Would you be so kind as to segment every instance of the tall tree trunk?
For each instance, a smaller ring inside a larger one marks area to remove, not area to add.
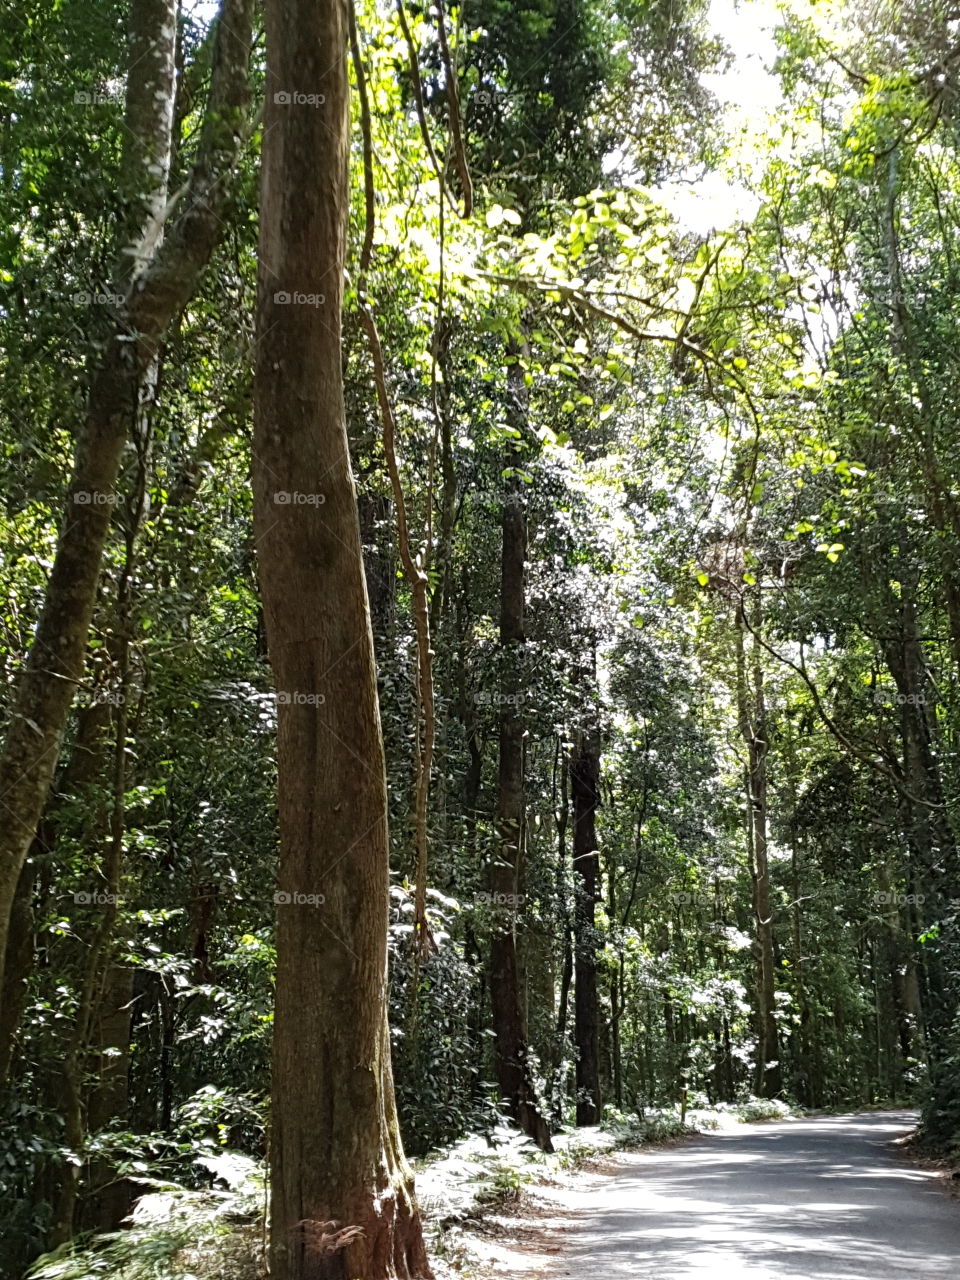
[[[430,1275],[412,1178],[402,1150],[395,1106],[387,1015],[388,840],[386,783],[371,626],[344,409],[340,334],[349,186],[348,5],[345,0],[267,0],[268,85],[263,152],[254,467],[255,518],[269,652],[277,687],[280,850],[271,1140],[271,1273],[275,1280],[373,1280]]]
[[[80,680],[123,449],[137,415],[144,375],[153,365],[163,332],[187,302],[221,234],[225,182],[237,157],[249,94],[247,74],[254,0],[223,0],[216,36],[210,98],[194,170],[179,202],[181,210],[169,233],[163,237],[172,114],[176,5],[173,0],[137,0],[132,17],[131,63],[145,51],[128,84],[125,176],[138,163],[143,220],[122,258],[135,264],[131,277],[126,265],[118,270],[119,291],[125,293],[116,325],[91,383],[85,423],[79,438],[57,551],[34,641],[19,683],[0,760],[0,788],[5,812],[0,834],[0,966],[5,956],[8,927],[19,875],[49,793],[75,688]],[[125,192],[135,185],[124,177]]]
[[[623,1065],[621,1035],[621,1022],[625,1009],[623,996],[625,981],[625,957],[621,946],[618,953],[617,964],[610,978],[611,1012],[611,1072],[613,1081],[614,1101],[618,1110],[622,1112],[624,1103],[623,1080]]]
[[[525,641],[525,564],[527,544],[526,519],[521,484],[515,473],[508,482],[502,517],[500,646],[503,664],[499,708],[499,764],[495,855],[490,867],[490,887],[495,909],[490,955],[490,986],[496,1072],[501,1096],[519,1125],[545,1151],[552,1150],[549,1132],[534,1085],[521,992],[517,938],[518,909],[524,841],[525,800],[524,793],[524,723],[518,706],[523,693],[520,665]],[[513,351],[514,361],[508,368],[509,413],[514,420],[524,420],[525,394],[518,349]]]
[[[579,734],[579,751],[571,763],[573,822],[575,998],[574,1004],[575,1040],[577,1051],[576,1078],[576,1119],[578,1125],[595,1125],[600,1122],[602,1111],[600,1082],[599,1011],[597,984],[597,961],[598,937],[595,922],[595,911],[599,896],[600,864],[596,832],[596,813],[599,801],[600,761],[599,737],[595,730]]]
[[[556,1126],[562,1125],[567,1071],[564,1065],[567,1043],[569,1000],[573,977],[573,955],[571,913],[568,903],[568,865],[567,834],[570,814],[567,760],[565,746],[562,736],[556,739],[553,775],[554,810],[556,824],[557,864],[555,881],[558,916],[559,940],[562,955],[553,1049],[551,1057],[550,1101],[551,1121]]]
[[[70,754],[48,803],[20,877],[8,940],[3,992],[0,996],[0,1082],[6,1078],[26,996],[26,988],[34,963],[33,939],[34,919],[33,897],[36,889],[35,861],[51,855],[61,837],[62,805],[79,811],[82,817],[76,830],[71,830],[74,839],[85,845],[93,839],[94,827],[91,822],[96,805],[83,799],[83,791],[98,779],[105,758],[104,749],[111,717],[111,707],[107,701],[95,701],[81,708]]]
[[[454,536],[457,514],[457,477],[454,458],[451,401],[450,347],[454,326],[445,317],[435,332],[434,345],[436,364],[434,370],[433,401],[440,446],[440,483],[438,533],[435,562],[436,583],[431,601],[430,629],[432,635],[439,635],[451,591],[453,564]]]
[[[877,882],[884,910],[880,912],[884,921],[886,959],[889,975],[892,1010],[900,1059],[899,1074],[892,1082],[898,1097],[909,1091],[909,1073],[926,1060],[923,1013],[921,1005],[912,931],[904,926],[897,900],[896,877],[888,863],[881,863],[877,869]]]
[[[810,1063],[809,1040],[810,1019],[809,1002],[806,983],[806,971],[803,948],[802,891],[799,850],[795,841],[791,847],[792,923],[792,962],[799,1019],[796,1032],[796,1053],[797,1089],[798,1097],[804,1105],[812,1105],[810,1091]],[[794,796],[794,812],[796,808],[796,800]]]
[[[385,493],[362,494],[359,499],[359,516],[364,553],[365,575],[375,642],[377,646],[383,645],[383,653],[391,653],[395,647],[394,632],[396,617],[396,565],[394,524],[391,500]]]
[[[134,969],[114,959],[105,975],[89,1049],[99,1057],[86,1106],[86,1130],[93,1134],[112,1125],[127,1126],[131,1032],[131,1008],[134,997]],[[130,1210],[133,1196],[133,1183],[117,1174],[114,1162],[107,1159],[96,1159],[91,1162],[89,1174],[89,1195],[82,1207],[81,1225],[103,1232],[117,1231]]]
[[[737,606],[737,668],[739,727],[747,752],[745,779],[747,806],[746,826],[754,895],[754,911],[758,956],[758,1051],[756,1088],[762,1097],[775,1097],[782,1091],[782,1072],[779,1060],[779,1041],[776,1017],[774,944],[767,834],[767,776],[766,761],[768,749],[763,670],[758,639],[763,621],[758,601],[749,627],[754,636],[752,658],[748,673],[745,649],[746,614],[744,604]]]
[[[478,814],[483,771],[484,753],[476,716],[476,706],[468,686],[467,659],[472,633],[472,622],[468,607],[470,596],[470,567],[464,564],[456,595],[455,620],[456,629],[455,662],[456,707],[468,756],[468,761],[463,780],[462,803],[463,819],[462,838],[469,869],[479,869],[481,861],[478,845]],[[487,1050],[485,1009],[487,977],[484,961],[485,946],[470,923],[466,931],[464,953],[474,975],[473,996],[471,1000],[469,1035],[478,1062],[482,1060]],[[476,1100],[483,1094],[478,1072],[472,1075],[472,1097]]]
[[[3,988],[0,994],[0,1085],[5,1080],[10,1069],[17,1037],[26,1003],[29,981],[33,968],[35,929],[35,915],[33,902],[35,873],[32,861],[25,861],[20,873],[12,905],[6,945],[6,962],[2,969]]]
[[[613,1086],[614,1102],[618,1111],[622,1111],[624,1103],[622,1039],[621,1022],[626,1011],[625,1000],[625,980],[626,966],[623,934],[617,923],[620,917],[620,907],[618,899],[618,879],[617,856],[612,856],[608,862],[608,896],[607,907],[608,917],[614,929],[613,938],[616,944],[617,962],[610,976],[610,996],[611,1006],[610,1029],[610,1076]]]
[[[98,880],[107,902],[95,912],[81,968],[76,1015],[66,1047],[63,1070],[65,1136],[76,1159],[64,1163],[53,1232],[55,1245],[73,1237],[82,1168],[80,1158],[90,1127],[89,1111],[92,1107],[99,1128],[112,1116],[123,1121],[124,1111],[112,1111],[112,1105],[125,1099],[126,1052],[129,1042],[129,1006],[132,993],[132,972],[118,965],[114,953],[123,869],[129,716],[132,684],[130,666],[130,598],[138,532],[144,508],[147,479],[142,467],[127,509],[126,554],[118,582],[115,609],[107,645],[111,657],[110,678],[118,703],[112,710],[112,787],[91,806],[92,847],[104,849],[97,866]],[[119,1207],[123,1182],[113,1182],[108,1164],[94,1160],[92,1174],[99,1184],[111,1183],[110,1202]],[[101,1051],[99,1082],[85,1089],[91,1043]],[[99,776],[108,769],[107,739],[101,736],[102,762],[88,758],[87,765]],[[102,1055],[105,1048],[116,1048],[120,1062]]]
[[[957,570],[957,557],[960,546],[960,511],[953,486],[938,454],[936,434],[937,424],[936,402],[931,395],[926,366],[918,350],[901,267],[898,205],[899,189],[899,146],[893,146],[887,155],[887,185],[884,215],[884,230],[888,277],[892,350],[909,370],[912,384],[910,402],[904,405],[903,421],[926,487],[926,504],[928,518],[939,535],[932,542],[940,562],[941,582],[950,632],[952,656],[956,667],[960,669],[960,583]]]
[[[130,657],[132,598],[138,539],[147,505],[152,406],[160,364],[155,360],[144,373],[137,416],[137,462],[123,512],[125,559],[118,578],[106,646],[109,662],[112,745],[112,778],[109,788],[102,788],[90,814],[93,837],[87,844],[103,850],[97,870],[97,882],[108,898],[92,925],[81,969],[78,1006],[64,1061],[65,1131],[78,1158],[88,1135],[112,1121],[124,1124],[133,971],[117,962],[115,936],[123,871],[130,708],[134,700]],[[95,1225],[106,1231],[118,1228],[129,1207],[130,1185],[123,1178],[114,1178],[112,1162],[95,1159],[90,1163],[89,1179],[98,1190],[97,1204],[87,1206]],[[64,1165],[55,1235],[60,1241],[73,1236],[83,1166],[71,1160]],[[85,766],[96,777],[111,776],[107,735],[99,737],[102,759],[89,755]],[[86,1086],[91,1050],[100,1053],[99,1069]],[[135,57],[143,41],[134,42],[132,52]]]
[[[904,581],[901,599],[889,598],[896,632],[883,643],[885,660],[897,687],[900,704],[904,779],[912,799],[906,800],[904,807],[909,825],[909,844],[915,854],[908,868],[911,893],[918,891],[931,902],[955,895],[958,881],[957,843],[944,800],[945,792],[935,734],[935,720],[931,705],[932,682],[928,677],[925,658],[919,637],[914,594],[917,582]],[[939,939],[923,949],[927,969],[928,993],[926,1017],[931,1033],[929,1047],[933,1058],[943,1038],[936,1033],[949,1025],[955,1015],[955,1004],[945,970],[948,930],[944,929]]]

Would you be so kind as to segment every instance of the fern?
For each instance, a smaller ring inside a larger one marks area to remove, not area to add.
[[[28,1280],[172,1280],[259,1280],[263,1273],[260,1244],[262,1238],[263,1178],[258,1164],[235,1151],[199,1157],[197,1163],[227,1187],[192,1190],[175,1183],[141,1180],[141,1185],[153,1188],[138,1200],[126,1228],[116,1233],[100,1234],[79,1243],[73,1242],[39,1259],[28,1273]]]

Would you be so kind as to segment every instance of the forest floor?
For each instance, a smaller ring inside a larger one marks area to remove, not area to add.
[[[720,1132],[681,1139],[652,1148],[599,1155],[578,1168],[555,1170],[479,1216],[473,1214],[456,1234],[449,1258],[437,1260],[438,1280],[459,1276],[469,1278],[575,1277],[579,1280],[709,1277],[713,1280],[811,1280],[815,1277],[848,1277],[852,1280],[900,1280],[956,1276],[960,1248],[960,1205],[946,1193],[942,1172],[908,1160],[901,1140],[916,1122],[915,1113],[900,1111],[785,1119],[776,1123],[724,1125]]]
[[[601,1202],[612,1179],[621,1175],[636,1160],[645,1159],[648,1153],[621,1153],[591,1158],[578,1168],[551,1173],[465,1223],[447,1237],[448,1255],[435,1259],[436,1280],[491,1280],[504,1277],[545,1276],[565,1257],[573,1235],[581,1226],[592,1202]],[[690,1140],[676,1139],[671,1145]]]
[[[696,1115],[691,1116],[684,1132],[677,1116],[662,1115],[636,1140],[642,1151],[631,1149],[629,1137],[596,1128],[578,1129],[556,1138],[557,1155],[544,1158],[512,1129],[497,1130],[492,1151],[477,1137],[457,1144],[445,1160],[432,1160],[417,1176],[418,1198],[434,1228],[432,1259],[437,1280],[474,1280],[543,1274],[548,1263],[565,1248],[565,1237],[575,1228],[583,1212],[580,1199],[594,1195],[602,1198],[604,1186],[634,1161],[655,1152],[669,1150],[697,1138]],[[712,1128],[735,1129],[741,1125],[734,1115],[722,1116],[712,1111],[699,1117]],[[485,1169],[482,1180],[469,1168],[475,1160]]]

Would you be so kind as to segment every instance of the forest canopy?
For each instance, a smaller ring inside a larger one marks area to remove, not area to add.
[[[524,0],[451,4],[377,0],[6,0],[0,25],[0,716],[0,1278],[211,1276],[287,1280],[374,1280],[431,1274],[411,1163],[508,1122],[546,1152],[561,1132],[713,1107],[918,1105],[929,1152],[960,1150],[960,12],[940,0]],[[190,1217],[191,1196],[222,1184],[221,1219]]]

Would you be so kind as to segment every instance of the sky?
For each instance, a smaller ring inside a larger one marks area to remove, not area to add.
[[[724,40],[733,53],[733,62],[727,72],[704,77],[706,83],[729,108],[735,117],[747,124],[780,105],[781,96],[777,79],[769,70],[778,51],[772,30],[781,20],[780,5],[774,0],[711,0],[708,15],[708,21],[714,33]]]
[[[749,152],[763,134],[767,116],[776,111],[782,100],[779,82],[771,69],[778,51],[772,30],[782,20],[778,0],[711,0],[707,19],[713,32],[725,42],[734,57],[725,72],[703,76],[703,81],[722,103],[727,131],[737,152]],[[685,229],[704,235],[713,230],[721,230],[755,214],[759,201],[743,187],[716,171],[689,182],[672,182],[658,187],[656,195]]]

